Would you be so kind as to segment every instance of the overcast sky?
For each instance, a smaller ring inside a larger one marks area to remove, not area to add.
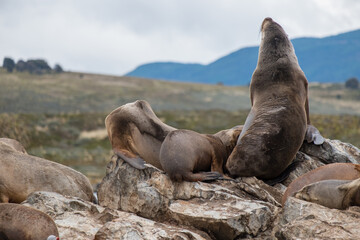
[[[104,0],[100,1],[80,0],[0,0],[0,58],[7,56],[11,57],[16,61],[20,59],[39,58],[46,59],[52,67],[57,62],[66,70],[121,75],[132,70],[141,64],[157,61],[171,61],[207,64],[242,47],[258,45],[260,41],[259,31],[262,20],[269,16],[282,25],[290,38],[305,36],[321,37],[340,33],[360,28],[360,0],[303,0],[299,1],[279,0],[126,0]]]

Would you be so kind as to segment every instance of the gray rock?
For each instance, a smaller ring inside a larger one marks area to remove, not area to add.
[[[292,238],[291,234],[287,234],[286,229],[298,228],[302,231],[311,233],[313,228],[312,224],[294,225],[296,221],[286,221],[292,217],[292,210],[283,210],[279,216],[281,197],[287,186],[295,179],[303,174],[327,163],[336,162],[359,162],[360,151],[352,145],[332,140],[326,140],[323,146],[316,146],[312,144],[305,143],[294,159],[294,168],[290,173],[289,178],[273,187],[254,177],[248,177],[238,178],[236,182],[230,181],[216,181],[211,183],[195,182],[172,182],[165,173],[148,164],[145,170],[137,170],[121,160],[112,159],[107,168],[107,174],[98,189],[99,203],[102,206],[133,213],[152,220],[164,223],[173,222],[181,226],[194,227],[209,234],[212,239],[257,238],[262,239],[278,237],[283,238]],[[294,205],[289,209],[295,209],[304,205]],[[300,238],[304,236],[309,237],[310,235],[299,233]],[[312,220],[310,216],[303,221]],[[109,229],[117,229],[109,225]],[[303,204],[312,204],[304,202]]]
[[[183,227],[180,228],[175,226],[162,224],[143,218],[137,216],[133,214],[102,207],[89,202],[84,201],[78,198],[66,197],[56,193],[46,192],[36,192],[28,196],[27,200],[21,204],[35,208],[48,214],[53,218],[58,228],[60,235],[60,239],[71,239],[75,240],[94,239],[156,239],[160,238],[165,239],[211,239],[207,234],[198,230],[190,230]]]
[[[272,223],[278,210],[280,194],[275,188],[271,194],[260,186],[266,185],[255,178],[238,179],[239,183],[228,181],[218,181],[213,183],[193,182],[184,182],[178,183],[172,182],[168,176],[154,167],[150,166],[143,170],[137,170],[120,159],[118,160],[113,159],[108,165],[107,174],[98,189],[99,204],[103,206],[117,209],[128,212],[132,212],[144,217],[158,221],[174,221],[178,224],[192,226],[206,232],[216,239],[233,239],[237,237],[254,237],[272,228]]]
[[[180,228],[175,226],[158,223],[154,221],[142,218],[130,213],[122,213],[121,219],[120,217],[112,221],[107,222],[96,234],[94,240],[121,239],[127,240],[144,239],[169,239],[198,240],[211,239],[208,235],[203,232],[196,230],[189,230],[185,228]]]
[[[356,147],[348,143],[344,143],[338,140],[333,140],[325,139],[325,142],[321,145],[315,145],[310,143],[304,142],[300,150],[298,150],[302,152],[315,159],[320,161],[325,164],[340,162],[347,162],[356,164],[360,164],[360,150]]]
[[[279,215],[279,219],[273,232],[274,236],[279,239],[359,239],[360,233],[360,228],[358,227],[360,220],[360,207],[351,207],[350,209],[343,211],[334,209],[330,209],[317,204],[304,201],[291,197],[286,203],[283,209]]]
[[[106,176],[98,188],[99,205],[94,204],[77,198],[63,196],[57,193],[41,192],[31,193],[23,204],[36,208],[46,213],[52,217],[57,225],[61,239],[218,239],[315,239],[357,239],[360,235],[360,231],[357,225],[360,219],[360,207],[352,207],[344,211],[326,208],[322,206],[293,198],[289,199],[282,210],[280,203],[282,193],[291,182],[299,176],[322,165],[332,162],[352,162],[359,163],[360,150],[353,146],[339,141],[326,140],[323,146],[317,146],[305,143],[294,159],[294,168],[290,173],[289,178],[273,187],[254,177],[245,177],[239,178],[234,181],[216,181],[211,183],[195,182],[172,182],[166,174],[153,166],[149,165],[143,170],[138,170],[121,160],[112,159],[107,166]]]

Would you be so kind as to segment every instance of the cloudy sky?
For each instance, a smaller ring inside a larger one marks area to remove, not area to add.
[[[16,61],[20,59],[39,58],[46,59],[51,66],[58,62],[66,70],[121,75],[130,71],[141,64],[157,61],[171,61],[207,64],[233,51],[243,47],[258,45],[260,41],[259,31],[262,20],[269,16],[282,25],[291,38],[306,36],[321,37],[340,33],[360,28],[360,0],[304,0],[300,1],[278,0],[120,0],[104,0],[100,1],[82,0],[0,0],[0,58],[7,56],[11,57]]]

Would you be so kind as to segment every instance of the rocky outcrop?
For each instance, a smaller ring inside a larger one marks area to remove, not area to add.
[[[64,196],[57,193],[43,192],[32,193],[23,204],[43,211],[53,218],[58,228],[61,239],[199,239],[340,239],[357,239],[360,234],[357,224],[360,219],[360,207],[354,207],[344,210],[329,209],[325,207],[293,198],[289,198],[284,207],[280,205],[282,193],[290,182],[297,177],[328,162],[351,162],[360,163],[360,150],[353,146],[336,141],[326,140],[325,145],[321,147],[308,144],[303,146],[296,156],[289,178],[273,187],[254,177],[239,178],[234,181],[219,180],[211,183],[197,182],[184,182],[180,183],[172,182],[166,174],[158,169],[149,165],[143,170],[137,170],[121,160],[112,159],[107,166],[107,173],[98,189],[99,205],[94,204],[77,198]]]
[[[128,212],[132,212],[144,217],[158,221],[174,221],[178,224],[193,226],[218,239],[233,239],[240,236],[254,237],[272,228],[272,223],[280,205],[278,201],[281,194],[275,190],[271,193],[261,188],[254,178],[243,181],[239,183],[230,181],[218,181],[217,183],[189,182],[173,183],[167,175],[154,167],[149,166],[144,170],[137,170],[120,159],[118,160],[113,159],[108,165],[107,174],[100,186],[98,191],[99,203],[103,206]]]
[[[311,144],[305,143],[296,156],[289,178],[273,187],[254,177],[250,178],[239,178],[234,181],[218,181],[210,183],[196,182],[188,182],[176,183],[171,181],[167,175],[158,169],[149,165],[143,170],[137,170],[121,160],[112,159],[107,166],[107,174],[100,185],[98,190],[99,204],[106,207],[136,214],[145,218],[164,223],[172,222],[182,226],[191,226],[207,233],[211,238],[218,239],[253,238],[272,238],[276,236],[287,238],[286,229],[292,228],[293,221],[285,221],[288,217],[290,212],[294,212],[300,205],[292,204],[294,201],[309,205],[309,212],[323,211],[324,207],[294,199],[282,210],[279,203],[283,192],[290,183],[299,176],[324,164],[334,162],[347,162],[360,163],[360,151],[354,146],[337,141],[326,140],[322,147]],[[322,218],[323,224],[326,229],[326,224]]]
[[[359,239],[360,235],[360,229],[358,225],[360,221],[360,207],[352,207],[347,210],[342,211],[328,208],[312,203],[304,201],[291,197],[286,203],[281,213],[280,212],[278,223],[274,229],[273,235],[279,239]]]
[[[97,239],[95,240],[108,239],[194,239],[198,240],[203,239],[210,239],[210,237],[205,233],[195,229],[187,229],[183,227],[180,228],[169,224],[161,224],[148,219],[142,218],[133,214],[102,207],[101,206],[72,197],[66,197],[56,193],[48,192],[36,192],[28,196],[27,200],[21,204],[41,210],[53,218],[58,228],[60,235],[60,239],[84,240]]]

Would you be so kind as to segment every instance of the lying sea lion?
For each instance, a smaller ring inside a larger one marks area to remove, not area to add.
[[[93,194],[92,187],[88,179],[82,174],[64,165],[40,158],[26,154],[13,148],[13,147],[1,141],[0,142],[0,202],[7,203],[7,202],[20,203],[26,199],[29,194],[35,191],[45,191],[56,192],[61,194],[80,198],[87,201],[93,201]]]
[[[105,119],[105,123],[108,134],[114,153],[132,166],[138,169],[145,169],[145,162],[149,163],[162,170],[162,169],[159,159],[159,154],[161,145],[168,133],[176,129],[164,123],[156,116],[148,102],[141,100],[137,100],[137,101],[123,105],[111,112]]]
[[[213,135],[207,134],[201,134],[194,131],[182,129],[173,131],[168,134],[161,146],[160,153],[160,162],[164,170],[170,177],[174,181],[208,181],[223,178],[223,169],[226,161],[233,148],[242,129],[242,126],[238,126],[227,130],[223,130]]]
[[[57,227],[55,223],[50,216],[36,209],[18,204],[8,203],[0,203],[0,240],[16,240],[14,239],[22,240],[59,240],[59,235]]]
[[[236,146],[227,161],[226,167],[232,177],[244,176],[243,177],[255,176],[264,179],[271,179],[277,177],[289,166],[303,142],[304,138],[309,141],[313,141],[318,144],[322,144],[324,140],[316,128],[310,125],[308,98],[308,82],[303,72],[300,67],[293,47],[285,32],[281,26],[270,18],[265,18],[261,27],[262,38],[259,50],[259,54],[257,66],[253,74],[250,86],[250,95],[252,106],[251,110],[246,119],[243,130],[240,135]]]
[[[13,148],[13,149],[23,153],[27,154],[26,150],[25,149],[21,143],[13,139],[7,138],[0,138],[0,142],[2,142],[8,145]]]
[[[351,206],[360,206],[360,178],[354,180],[324,180],[320,181],[304,186],[299,192],[295,193],[295,197],[304,200],[322,205],[329,208],[345,209]]]
[[[287,188],[282,198],[282,205],[284,205],[288,197],[292,196],[301,189],[305,186],[310,184],[324,180],[352,180],[360,178],[360,165],[351,163],[331,163],[333,164],[328,164],[315,169],[302,175],[294,180]]]

